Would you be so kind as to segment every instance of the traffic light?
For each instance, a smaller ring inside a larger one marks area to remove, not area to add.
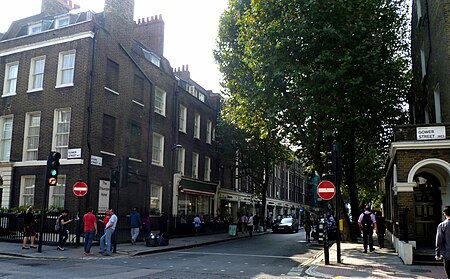
[[[48,186],[56,186],[57,182],[57,177],[59,173],[59,169],[60,163],[59,161],[62,155],[58,152],[50,152],[47,162],[47,182]]]
[[[111,187],[118,187],[120,182],[120,172],[118,170],[114,169],[111,170],[111,175],[110,179],[111,183]]]
[[[130,163],[129,157],[123,155],[121,165],[121,170],[120,174],[121,178],[121,182],[120,186],[123,187],[127,187],[129,179],[133,173],[132,170],[132,166]]]

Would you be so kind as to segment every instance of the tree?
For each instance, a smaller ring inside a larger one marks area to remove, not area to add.
[[[330,149],[331,142],[338,141],[342,143],[343,180],[352,211],[353,220],[357,220],[359,213],[359,189],[370,189],[381,176],[380,170],[392,132],[389,127],[406,121],[405,105],[410,76],[408,55],[406,2],[402,0],[324,0],[320,1],[308,0],[231,0],[221,20],[215,56],[224,77],[224,87],[233,105],[238,104],[239,110],[237,114],[230,114],[230,119],[236,123],[253,123],[256,117],[256,125],[271,123],[266,128],[279,138],[284,137],[300,146],[300,153],[321,172],[326,171],[321,153]],[[361,173],[363,165],[372,166],[372,171]]]
[[[289,152],[287,147],[281,144],[283,139],[280,122],[281,116],[271,92],[277,92],[273,88],[273,84],[260,82],[255,78],[254,73],[247,63],[245,50],[238,37],[242,13],[250,3],[250,1],[231,1],[230,10],[222,14],[219,37],[223,38],[223,44],[219,44],[220,51],[214,52],[223,72],[227,73],[225,80],[227,90],[224,92],[226,96],[222,113],[223,119],[230,125],[239,131],[236,143],[236,156],[239,160],[239,164],[246,175],[252,176],[255,194],[262,197],[262,206],[261,219],[264,220],[265,214],[266,195],[269,181],[269,176],[273,171],[273,167],[281,161],[286,161],[289,157]]]

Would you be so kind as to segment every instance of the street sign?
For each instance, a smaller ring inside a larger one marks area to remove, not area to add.
[[[88,191],[88,187],[86,183],[82,182],[76,182],[73,186],[73,192],[75,196],[81,197],[86,195]]]
[[[324,200],[330,200],[335,196],[336,190],[336,189],[333,183],[325,180],[325,181],[320,182],[317,188],[317,192],[318,196]]]

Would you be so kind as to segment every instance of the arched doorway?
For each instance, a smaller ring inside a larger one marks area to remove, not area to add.
[[[438,178],[432,174],[427,172],[419,172],[414,176],[414,180],[416,183],[416,187],[414,187],[415,213],[415,232],[417,248],[425,248],[434,247],[435,238],[437,225],[441,222],[442,218],[441,214],[442,206],[440,187],[441,186]]]

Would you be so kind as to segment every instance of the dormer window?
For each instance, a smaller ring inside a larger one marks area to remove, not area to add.
[[[30,24],[28,27],[28,35],[30,35],[42,32],[42,23],[40,22],[38,23]]]
[[[70,21],[70,17],[69,16],[66,16],[62,17],[56,18],[55,24],[55,28],[58,28],[69,25]]]
[[[145,49],[142,49],[144,54],[145,58],[152,63],[157,66],[160,67],[160,58],[153,53]]]

